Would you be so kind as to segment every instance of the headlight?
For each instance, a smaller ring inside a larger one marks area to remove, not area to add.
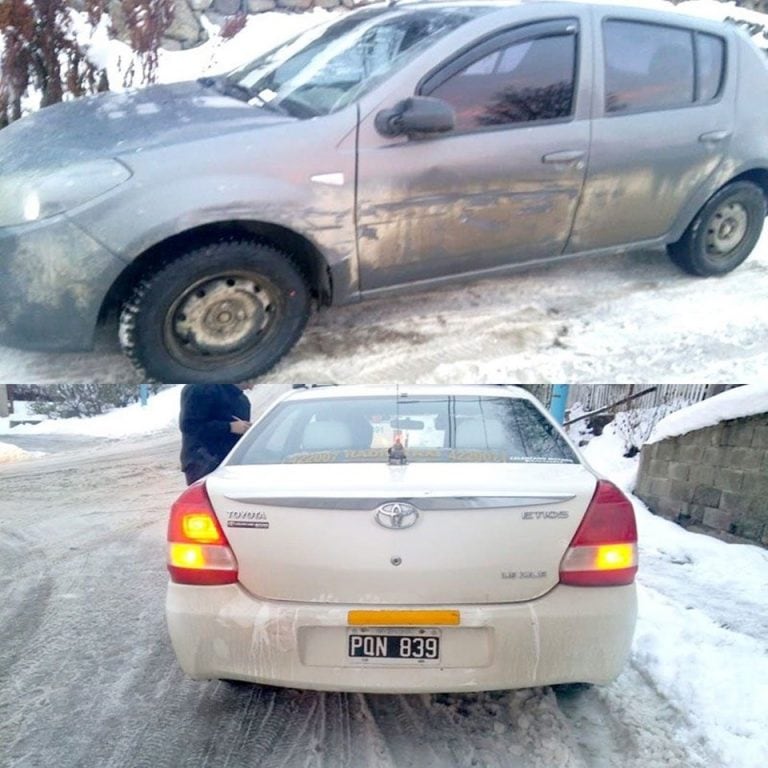
[[[103,159],[78,164],[50,172],[16,173],[0,178],[0,227],[14,226],[47,218],[83,204],[107,192],[130,178],[131,172],[117,160]]]

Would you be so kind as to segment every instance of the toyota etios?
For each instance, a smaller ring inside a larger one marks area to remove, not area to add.
[[[605,683],[617,677],[628,655],[636,618],[637,535],[632,505],[613,484],[595,475],[536,401],[521,389],[474,387],[342,388],[290,392],[260,419],[218,469],[186,490],[172,507],[168,531],[167,621],[173,646],[184,672],[196,679],[231,679],[310,689],[380,692],[444,692],[516,688],[568,682]]]
[[[27,348],[72,350],[90,347],[98,319],[120,312],[119,336],[124,352],[151,377],[167,381],[239,381],[267,371],[300,338],[312,305],[340,304],[451,279],[464,279],[579,254],[666,245],[681,268],[698,275],[720,275],[737,267],[755,246],[765,219],[768,182],[768,61],[738,28],[668,10],[553,2],[508,4],[431,2],[368,7],[308,32],[227,76],[83,99],[42,110],[0,131],[0,342]]]

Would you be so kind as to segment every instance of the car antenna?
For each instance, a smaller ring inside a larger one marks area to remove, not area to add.
[[[388,463],[391,465],[403,465],[407,463],[407,457],[399,435],[393,439],[393,444],[388,450]],[[400,423],[399,402],[399,382],[396,385],[396,421],[398,432]]]

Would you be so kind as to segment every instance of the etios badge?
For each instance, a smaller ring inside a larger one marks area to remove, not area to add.
[[[419,515],[419,510],[414,506],[408,503],[402,502],[389,502],[378,507],[375,514],[375,518],[378,523],[384,527],[396,529],[407,528],[413,525],[417,522]]]

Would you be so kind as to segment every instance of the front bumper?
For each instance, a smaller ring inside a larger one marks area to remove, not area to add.
[[[169,583],[165,611],[172,643],[182,669],[194,679],[236,679],[281,686],[320,690],[391,693],[452,692],[521,688],[568,682],[608,683],[619,674],[629,653],[637,611],[635,586],[592,588],[558,586],[542,598],[522,604],[443,606],[461,610],[461,626],[441,628],[442,657],[439,665],[429,666],[416,662],[367,664],[347,658],[347,611],[361,606],[292,603],[255,599],[239,585],[200,587]]]
[[[107,249],[62,215],[33,224],[0,229],[0,343],[19,348],[52,351],[77,351],[91,348],[98,315],[103,301],[110,287],[126,265]]]

